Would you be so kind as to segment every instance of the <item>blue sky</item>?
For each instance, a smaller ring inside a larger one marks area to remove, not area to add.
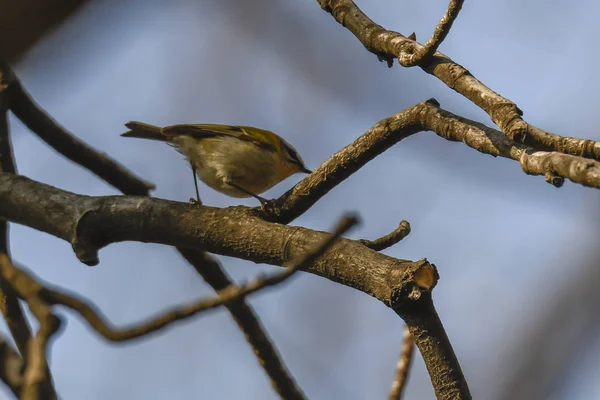
[[[120,138],[125,121],[138,120],[159,125],[194,122],[210,122],[253,125],[278,132],[295,146],[312,169],[384,117],[434,96],[445,109],[491,125],[488,116],[457,94],[418,69],[386,68],[312,0],[287,2],[108,0],[93,2],[43,42],[16,69],[27,89],[65,127],[157,185],[156,197],[185,201],[194,194],[188,164],[168,146]],[[569,183],[557,190],[539,177],[525,176],[516,162],[484,156],[461,144],[447,142],[431,133],[421,133],[398,144],[335,189],[293,224],[328,230],[345,209],[359,212],[364,223],[351,236],[373,238],[386,234],[404,218],[412,224],[412,235],[385,253],[404,259],[427,258],[438,266],[441,278],[433,297],[476,399],[493,399],[514,362],[514,348],[572,269],[580,267],[598,247],[598,192]],[[468,1],[441,49],[493,89],[519,104],[532,124],[559,134],[600,140],[598,113],[600,86],[597,79],[598,52],[594,51],[600,28],[595,21],[600,5],[597,1]],[[64,399],[159,399],[183,397],[265,399],[277,398],[243,338],[224,309],[176,325],[148,339],[117,345],[105,342],[70,312],[60,311],[68,318],[67,328],[53,346],[51,364],[59,392]],[[393,312],[369,296],[305,274],[278,288],[253,296],[250,300],[297,380],[311,399],[361,399],[384,398],[390,386],[402,336],[402,323]],[[44,279],[83,294],[95,302],[115,324],[127,324],[174,305],[211,293],[173,248],[139,243],[117,243],[100,252],[101,264],[91,269],[79,263],[67,243],[24,227],[12,226],[13,256]],[[64,160],[12,118],[15,152],[21,174],[68,190],[91,195],[116,194],[115,190],[80,168]],[[407,1],[357,2],[370,17],[384,27],[426,39],[445,10],[447,1],[411,2]],[[600,370],[600,344],[597,339],[586,356],[576,364],[556,398],[587,399],[600,395],[600,388],[593,378]],[[407,398],[432,399],[434,394],[422,361],[417,357],[407,390]],[[226,270],[239,280],[274,268],[222,257]],[[256,205],[254,200],[230,199],[202,185],[201,197],[209,206]],[[267,192],[272,197],[278,196],[300,179],[298,175]]]

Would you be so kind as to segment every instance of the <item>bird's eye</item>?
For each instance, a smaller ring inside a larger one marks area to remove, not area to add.
[[[289,158],[292,162],[301,166],[303,166],[303,163],[296,151],[292,150],[291,148],[287,148],[287,153]]]

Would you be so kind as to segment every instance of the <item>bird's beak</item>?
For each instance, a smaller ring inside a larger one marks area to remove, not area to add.
[[[312,172],[312,171],[303,166],[300,171],[304,173],[311,174]]]

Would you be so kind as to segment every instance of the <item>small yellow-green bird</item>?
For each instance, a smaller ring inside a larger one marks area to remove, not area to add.
[[[197,202],[201,204],[197,184],[196,175],[207,185],[217,191],[236,198],[254,197],[260,201],[262,206],[266,206],[266,200],[259,195],[295,173],[312,173],[305,166],[303,161],[294,148],[281,137],[270,131],[248,126],[235,126],[215,124],[184,124],[168,126],[163,128],[139,122],[130,122],[124,125],[130,130],[120,136],[154,140],[166,142],[172,145],[187,158],[193,168]]]

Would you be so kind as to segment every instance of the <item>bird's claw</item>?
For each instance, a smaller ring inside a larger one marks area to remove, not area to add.
[[[202,205],[202,201],[200,199],[190,198],[189,201],[190,204],[200,206]]]

